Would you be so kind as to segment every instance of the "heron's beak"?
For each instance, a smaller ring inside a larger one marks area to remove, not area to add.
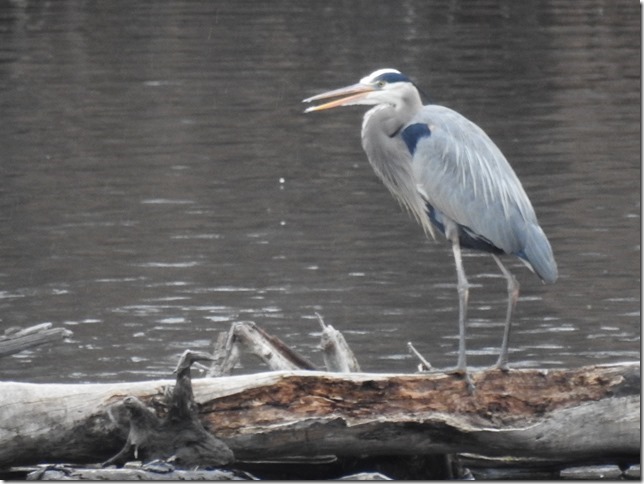
[[[369,85],[359,83],[353,85],[323,93],[303,100],[302,102],[307,103],[320,100],[339,97],[339,99],[315,106],[311,106],[304,111],[305,113],[324,110],[342,106],[356,104],[356,101],[363,98],[376,89]]]

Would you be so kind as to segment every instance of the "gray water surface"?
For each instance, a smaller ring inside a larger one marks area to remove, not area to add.
[[[633,1],[476,2],[476,7],[446,0],[370,1],[187,1],[33,2],[25,0],[0,2],[0,327],[50,322],[75,332],[71,343],[43,347],[2,360],[1,379],[41,382],[120,381],[167,377],[183,349],[209,349],[216,334],[237,321],[253,321],[321,365],[317,312],[344,334],[365,371],[414,371],[416,363],[405,350],[409,340],[437,367],[456,364],[458,308],[453,260],[448,243],[427,241],[416,223],[403,212],[374,175],[360,146],[361,107],[304,115],[301,98],[352,83],[379,67],[395,67],[406,73],[437,103],[454,108],[481,126],[500,147],[520,177],[554,249],[561,276],[554,286],[545,286],[517,261],[507,260],[522,286],[510,356],[515,366],[573,366],[640,358],[640,9]],[[468,337],[470,365],[483,366],[496,362],[505,311],[506,284],[489,255],[466,254],[465,265],[471,284]],[[241,371],[252,371],[257,363],[247,358]]]

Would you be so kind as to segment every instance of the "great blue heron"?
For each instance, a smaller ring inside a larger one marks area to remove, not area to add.
[[[549,241],[539,225],[532,205],[515,173],[499,149],[480,127],[449,108],[437,105],[423,105],[418,90],[406,76],[394,69],[380,69],[365,77],[357,84],[323,93],[303,100],[309,102],[332,98],[339,98],[324,104],[310,107],[305,112],[318,111],[347,105],[376,105],[365,114],[362,125],[362,146],[375,172],[396,199],[412,213],[430,237],[436,228],[451,242],[456,266],[459,301],[459,349],[457,370],[467,375],[465,330],[469,287],[461,260],[461,247],[490,252],[507,281],[508,301],[503,339],[496,367],[507,369],[512,314],[518,298],[519,284],[498,257],[502,254],[515,255],[546,283],[553,283],[558,278],[557,268]]]

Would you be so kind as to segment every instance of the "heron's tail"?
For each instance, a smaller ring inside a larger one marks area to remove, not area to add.
[[[539,225],[535,224],[529,224],[526,231],[524,249],[517,255],[526,262],[537,275],[546,283],[554,283],[558,277],[558,271],[551,246],[545,234]]]

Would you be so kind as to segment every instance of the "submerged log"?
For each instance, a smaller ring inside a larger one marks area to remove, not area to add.
[[[290,456],[351,455],[413,455],[471,453],[495,456],[543,457],[556,462],[573,462],[596,458],[640,459],[640,364],[630,363],[555,370],[526,369],[471,371],[476,390],[470,395],[465,381],[457,375],[444,373],[408,374],[335,373],[297,370],[194,380],[192,384],[201,422],[233,450],[238,460],[277,459]],[[44,462],[100,462],[117,453],[127,435],[108,417],[109,407],[131,394],[150,407],[160,408],[171,380],[107,384],[37,384],[0,382],[0,468]]]
[[[0,357],[12,355],[33,347],[49,343],[61,341],[72,336],[73,333],[69,330],[62,328],[53,328],[51,323],[43,323],[22,329],[16,327],[8,328],[0,338]]]

